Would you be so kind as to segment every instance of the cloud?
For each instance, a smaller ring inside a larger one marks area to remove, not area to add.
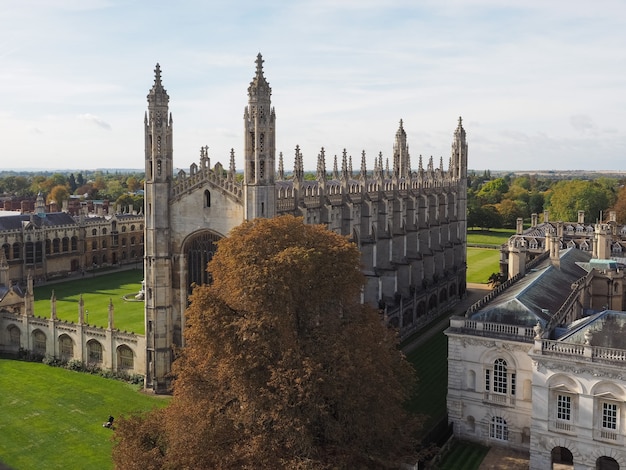
[[[586,115],[574,115],[570,117],[570,123],[573,128],[577,131],[584,133],[594,130],[596,127],[593,121],[590,116]]]
[[[97,116],[88,113],[86,114],[82,114],[77,117],[80,119],[92,123],[103,129],[108,130],[112,130],[112,129],[111,125],[102,119]]]

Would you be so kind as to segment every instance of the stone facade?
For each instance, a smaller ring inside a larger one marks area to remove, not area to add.
[[[35,284],[44,281],[80,275],[83,272],[100,267],[133,264],[142,261],[144,253],[144,215],[120,212],[108,214],[84,214],[73,216],[66,212],[46,213],[43,208],[43,199],[40,194],[34,214],[5,214],[0,217],[0,243],[9,266],[9,279],[11,283],[25,283],[29,274],[33,277]]]
[[[561,249],[555,248],[536,256],[534,262],[474,306],[462,317],[453,317],[447,330],[449,363],[448,378],[448,414],[458,438],[530,452],[530,470],[560,468],[613,470],[626,466],[626,450],[624,436],[626,429],[626,339],[626,315],[623,311],[626,297],[623,267],[614,261],[592,258],[592,253],[574,248]],[[596,235],[592,244],[601,245],[606,232],[601,225],[590,231]],[[548,243],[559,247],[561,240],[557,239]]]
[[[429,317],[453,305],[465,293],[466,244],[467,142],[460,118],[453,135],[451,156],[445,169],[441,158],[437,167],[431,158],[424,164],[420,155],[417,171],[411,169],[406,133],[402,121],[395,137],[390,165],[380,154],[374,158],[373,171],[367,172],[365,152],[361,154],[360,170],[353,172],[352,159],[344,149],[340,158],[334,157],[332,170],[327,169],[325,148],[320,149],[315,181],[305,180],[302,153],[296,145],[292,174],[285,173],[282,153],[276,154],[276,113],[271,104],[271,88],[263,74],[263,61],[259,53],[254,77],[248,89],[248,104],[244,110],[244,158],[243,181],[237,174],[234,151],[230,153],[228,169],[217,163],[212,167],[206,146],[201,148],[199,163],[193,163],[188,170],[173,174],[173,120],[169,110],[169,96],[162,85],[160,65],[156,67],[154,84],[148,95],[148,110],[145,116],[145,221],[146,332],[147,341],[146,386],[158,392],[168,391],[173,346],[183,345],[184,317],[190,286],[207,282],[206,264],[214,254],[216,242],[245,220],[288,214],[300,216],[306,223],[325,224],[333,231],[350,237],[361,249],[363,270],[367,278],[362,300],[379,307],[390,323],[407,336]]]
[[[90,325],[85,320],[86,311],[81,297],[78,304],[77,323],[58,319],[56,315],[56,298],[52,297],[49,317],[36,316],[34,310],[33,278],[28,276],[25,291],[17,285],[7,285],[9,267],[3,252],[0,251],[0,352],[17,355],[24,352],[43,357],[47,356],[66,361],[77,360],[89,365],[118,372],[143,375],[145,368],[145,357],[146,347],[145,336],[118,330],[114,326],[114,306],[110,300],[108,323],[106,329]]]
[[[80,278],[82,274],[101,267],[139,264],[143,258],[144,215],[120,212],[108,214],[101,211],[97,214],[90,213],[73,216],[66,212],[45,212],[41,194],[35,205],[35,212],[29,214],[11,213],[0,216],[0,241],[2,245],[0,252],[0,352],[12,354],[25,351],[43,356],[47,355],[66,360],[75,359],[110,370],[144,375],[145,371],[146,342],[144,336],[120,331],[113,327],[113,305],[109,305],[110,317],[108,328],[101,328],[86,324],[84,318],[84,305],[79,305],[76,322],[61,321],[55,315],[55,299],[51,299],[51,312],[34,312],[33,284],[58,279]]]

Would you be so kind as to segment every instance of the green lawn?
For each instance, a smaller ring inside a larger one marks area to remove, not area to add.
[[[496,249],[483,248],[467,247],[467,283],[478,283],[487,284],[490,275],[495,272],[495,273],[499,272],[500,268],[499,264],[500,260],[500,251]]]
[[[489,448],[478,444],[466,442],[462,442],[456,441],[452,446],[448,452],[442,458],[437,468],[441,470],[474,470],[478,469],[489,449]]]
[[[441,330],[411,353],[407,355],[407,359],[413,364],[419,378],[417,392],[409,404],[410,410],[415,413],[429,417],[423,429],[427,431],[444,417],[446,413],[447,379],[447,338]]]
[[[137,387],[122,382],[36,363],[0,359],[0,433],[2,437],[0,445],[0,460],[15,470],[46,469],[82,470],[86,468],[109,469],[113,467],[111,457],[111,430],[101,426],[110,414],[116,417],[136,411],[149,410],[156,406],[163,406],[168,402],[168,398],[146,395],[137,391]]]
[[[515,230],[507,229],[493,229],[489,230],[467,230],[467,244],[490,245],[499,247],[501,245],[507,242],[510,237],[515,234]]]
[[[108,323],[108,302],[112,300],[114,307],[114,326],[119,329],[144,335],[144,302],[125,301],[123,297],[128,294],[132,298],[140,289],[143,276],[143,269],[134,270],[118,271],[108,274],[96,276],[91,275],[62,282],[35,287],[35,315],[48,318],[50,314],[50,300],[53,289],[56,296],[57,317],[61,319],[76,322],[78,321],[78,302],[82,293],[86,313],[88,311],[88,320],[86,315],[85,321],[95,326],[106,327]]]

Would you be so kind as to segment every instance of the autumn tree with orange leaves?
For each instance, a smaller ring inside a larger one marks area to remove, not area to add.
[[[121,418],[117,427],[113,456],[117,469],[260,469],[396,468],[413,453],[416,421],[402,408],[415,382],[414,371],[398,350],[394,333],[383,326],[378,312],[359,302],[364,279],[359,266],[360,253],[353,243],[319,225],[305,225],[300,217],[287,216],[244,223],[218,244],[218,251],[208,267],[213,279],[212,285],[195,287],[186,316],[185,346],[174,364],[174,396],[167,408],[146,415]]]

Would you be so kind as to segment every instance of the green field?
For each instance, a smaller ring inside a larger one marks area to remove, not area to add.
[[[483,446],[478,444],[466,442],[461,442],[455,441],[449,451],[443,456],[437,468],[441,470],[473,470],[478,469],[481,463],[488,452],[489,448]]]
[[[110,414],[117,418],[121,415],[165,405],[169,398],[146,395],[139,392],[136,385],[36,363],[0,359],[0,433],[2,437],[0,445],[0,461],[15,470],[46,469],[82,470],[86,468],[109,469],[113,467],[111,456],[111,441],[112,431],[101,426]]]
[[[499,272],[500,268],[499,264],[500,260],[500,251],[495,249],[467,247],[467,283],[478,283],[487,284],[490,274]]]
[[[436,334],[413,351],[407,355],[407,359],[413,364],[419,379],[417,392],[409,404],[409,408],[413,413],[429,416],[423,429],[428,430],[446,415],[447,373],[447,339],[442,330]]]
[[[109,301],[112,300],[114,308],[114,324],[115,328],[144,335],[144,301],[124,301],[124,296],[134,297],[140,289],[143,276],[143,270],[137,269],[120,271],[96,276],[91,275],[62,282],[35,287],[34,291],[35,297],[34,311],[36,316],[49,317],[51,309],[50,299],[53,289],[57,300],[56,304],[57,318],[78,323],[78,302],[82,293],[86,314],[85,321],[92,325],[103,327],[107,327]]]
[[[474,244],[479,245],[490,245],[499,248],[502,244],[507,242],[510,237],[515,234],[515,231],[510,229],[492,229],[490,230],[468,230],[467,235],[467,243],[470,245]]]

